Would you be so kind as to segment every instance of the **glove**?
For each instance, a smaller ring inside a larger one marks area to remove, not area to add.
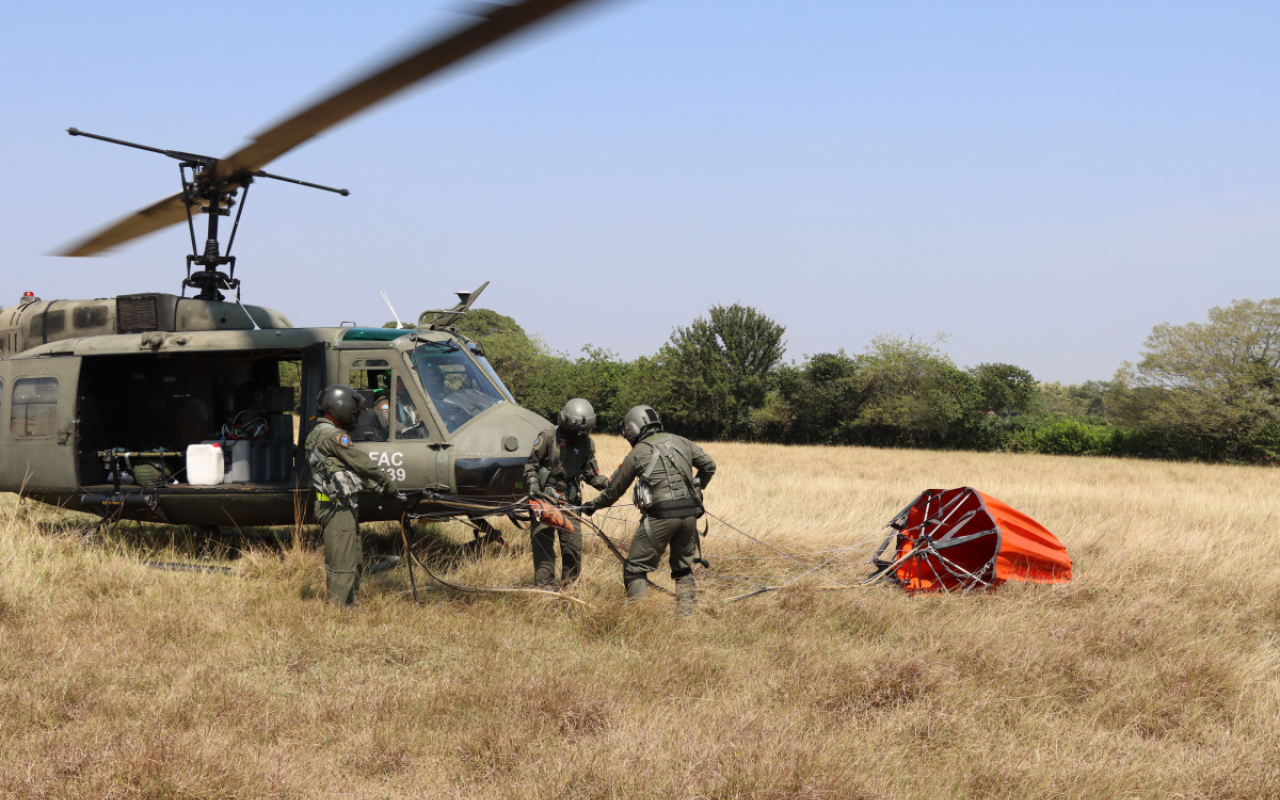
[[[598,510],[596,506],[591,503],[583,505],[580,509],[580,513],[588,517],[590,517]]]

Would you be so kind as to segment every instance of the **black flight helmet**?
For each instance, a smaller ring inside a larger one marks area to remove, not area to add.
[[[322,415],[326,412],[330,413],[340,422],[343,427],[348,427],[354,423],[365,406],[365,400],[362,394],[348,386],[343,384],[335,384],[329,386],[320,392],[317,399],[317,409]]]

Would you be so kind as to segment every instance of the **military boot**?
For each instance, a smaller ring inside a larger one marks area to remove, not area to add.
[[[644,575],[636,575],[625,572],[624,577],[627,598],[631,601],[635,601],[645,596],[647,592],[647,582]]]
[[[680,577],[676,581],[677,614],[682,617],[692,616],[696,608],[696,581],[692,574]]]

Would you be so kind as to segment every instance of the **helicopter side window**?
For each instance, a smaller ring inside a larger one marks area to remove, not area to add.
[[[58,380],[52,377],[21,378],[14,383],[13,396],[11,406],[11,434],[16,437],[50,436],[54,434],[58,399]]]
[[[395,400],[396,406],[396,440],[403,440],[426,439],[428,434],[426,423],[407,388],[403,378],[397,376],[395,380],[396,386]]]
[[[389,440],[390,420],[390,399],[388,391],[391,373],[390,369],[380,369],[358,366],[349,371],[348,385],[362,394],[365,400],[365,407],[351,429],[351,439],[356,442],[385,442]],[[377,364],[372,364],[368,366],[387,366],[387,361],[378,360]]]

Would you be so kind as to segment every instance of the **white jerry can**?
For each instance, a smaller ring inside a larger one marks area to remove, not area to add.
[[[224,475],[224,460],[221,446],[217,443],[188,445],[186,456],[186,470],[189,484],[193,486],[210,486],[222,484]]]

